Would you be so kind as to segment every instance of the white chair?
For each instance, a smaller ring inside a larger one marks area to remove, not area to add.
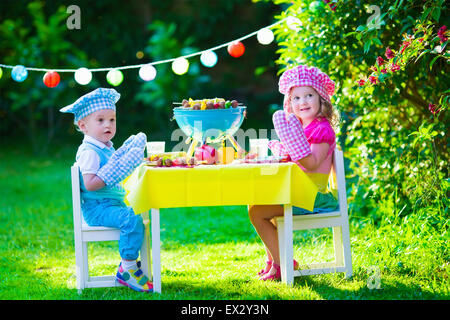
[[[280,253],[280,262],[282,281],[291,285],[295,276],[300,276],[320,274],[340,272],[345,272],[347,278],[352,277],[352,266],[349,227],[344,165],[343,152],[336,147],[334,153],[332,173],[330,179],[331,188],[335,190],[337,184],[339,211],[292,216],[292,205],[284,205],[284,217],[280,217],[276,218],[279,243]],[[321,228],[328,228],[332,227],[335,256],[335,261],[326,263],[316,263],[308,265],[300,265],[300,270],[293,271],[293,231]]]
[[[80,182],[79,168],[75,163],[71,168],[72,193],[73,207],[74,237],[75,241],[76,275],[76,286],[79,293],[85,288],[122,286],[115,279],[115,275],[103,276],[89,276],[88,251],[88,242],[107,241],[112,241],[119,240],[120,230],[115,228],[101,227],[92,227],[87,225],[83,218],[81,211]],[[141,268],[150,279],[152,278],[150,264],[149,242],[148,217],[148,212],[143,218],[145,226],[145,237],[141,249],[140,257],[141,261]]]

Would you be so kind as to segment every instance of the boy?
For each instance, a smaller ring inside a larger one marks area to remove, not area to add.
[[[122,259],[116,275],[116,281],[134,290],[144,292],[152,292],[154,286],[143,273],[137,260],[144,236],[144,227],[141,215],[136,215],[131,207],[127,207],[124,201],[125,191],[120,183],[125,178],[143,161],[146,142],[146,135],[142,133],[129,137],[116,152],[111,140],[116,134],[116,108],[115,104],[121,96],[115,89],[99,88],[81,97],[72,104],[59,110],[64,113],[74,113],[74,122],[84,134],[83,143],[79,146],[76,156],[76,162],[80,168],[80,172],[82,176],[81,185],[82,212],[86,223],[91,226],[102,226],[120,229],[119,252]]]

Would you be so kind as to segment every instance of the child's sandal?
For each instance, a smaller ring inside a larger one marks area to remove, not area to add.
[[[260,274],[260,280],[264,281],[271,280],[280,280],[281,278],[281,271],[280,266],[273,262],[273,261],[267,261],[266,269],[270,262],[271,266],[265,273]],[[293,263],[293,268],[294,270],[298,270],[299,268],[299,264],[294,258]],[[272,268],[273,267],[276,271],[276,272],[269,275],[269,273]]]
[[[268,272],[271,268],[273,261],[271,260],[266,260],[266,264],[265,268],[264,268],[259,271],[257,275],[260,276],[261,276]]]
[[[271,269],[265,274],[260,277],[259,280],[266,281],[271,281],[280,280],[281,278],[281,270],[279,265],[273,262],[272,265]]]

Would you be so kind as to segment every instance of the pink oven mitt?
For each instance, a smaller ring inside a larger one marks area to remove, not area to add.
[[[274,156],[285,157],[290,157],[288,152],[286,148],[280,141],[276,140],[270,140],[268,144],[268,147],[271,151]]]
[[[290,156],[293,161],[297,161],[311,154],[310,146],[308,142],[304,133],[303,128],[300,122],[295,115],[291,113],[286,118],[286,113],[280,109],[273,114],[273,122],[275,130],[281,142],[286,149]]]

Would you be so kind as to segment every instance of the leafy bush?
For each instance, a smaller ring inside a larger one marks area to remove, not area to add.
[[[284,70],[298,64],[314,65],[320,68],[336,81],[337,87],[334,103],[342,115],[340,140],[349,160],[349,201],[352,214],[369,215],[377,222],[381,218],[380,203],[394,200],[396,205],[405,205],[400,215],[405,216],[424,206],[436,207],[442,215],[448,215],[447,189],[448,185],[448,108],[450,97],[448,87],[449,79],[448,64],[449,54],[446,50],[448,33],[442,25],[442,19],[448,16],[448,10],[443,1],[364,1],[333,1],[336,6],[335,12],[322,1],[277,1],[276,4],[287,3],[291,5],[276,18],[283,19],[290,17],[276,28],[280,56],[277,63],[281,65],[280,73]]]

